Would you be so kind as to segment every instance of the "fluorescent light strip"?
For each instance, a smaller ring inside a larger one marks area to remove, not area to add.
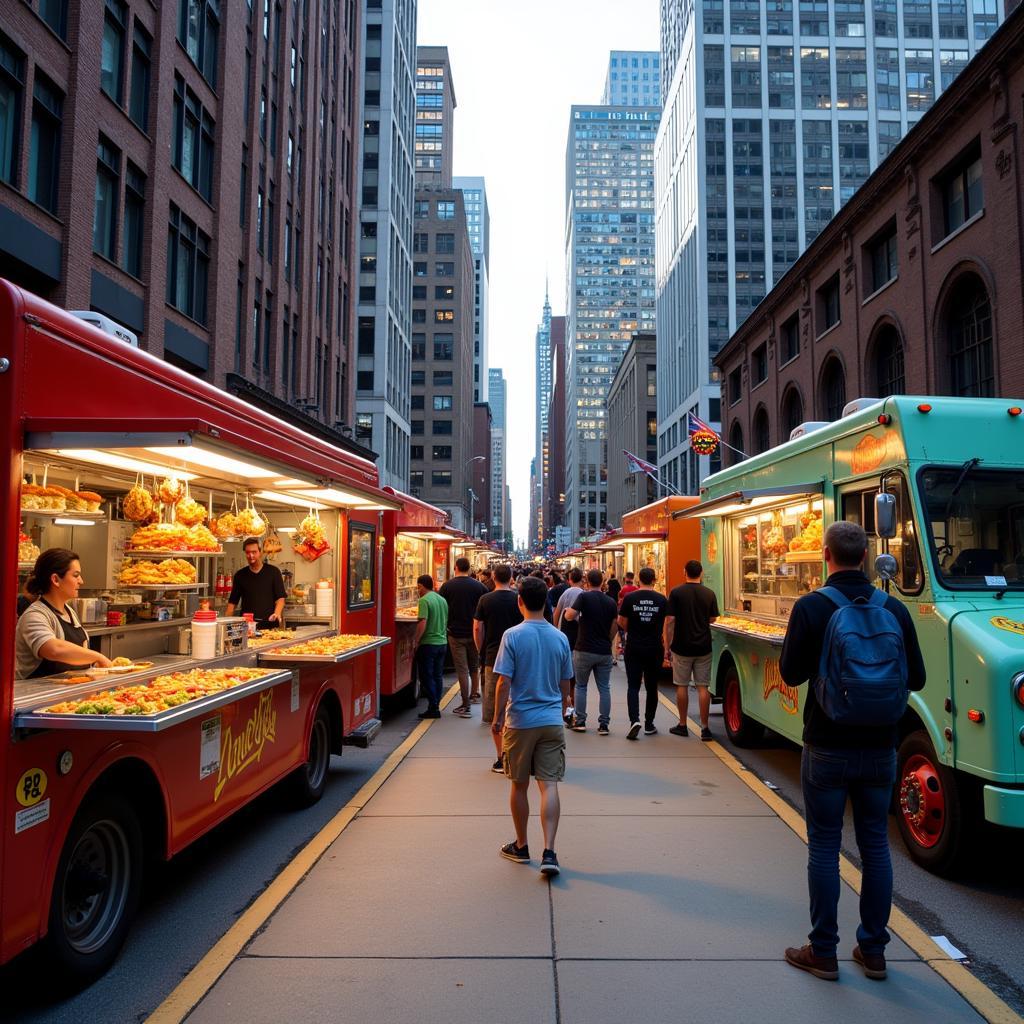
[[[167,474],[166,466],[153,462],[149,462],[101,450],[85,449],[57,449],[55,454],[67,459],[153,476]],[[197,474],[176,471],[175,475],[180,479],[190,481],[196,479]]]
[[[315,489],[295,489],[295,493],[308,495],[310,497],[344,506],[356,506],[360,507],[375,503],[375,498],[335,488],[317,488]]]
[[[263,479],[276,476],[278,471],[230,457],[215,451],[195,445],[178,447],[152,447],[145,450],[172,460],[179,461],[246,478]]]
[[[297,532],[297,527],[276,527],[276,532],[282,534],[293,534]]]
[[[72,526],[96,526],[96,520],[72,518],[58,517],[53,520],[55,525]]]
[[[274,502],[304,509],[324,510],[328,507],[318,503],[309,498],[303,498],[293,494],[265,490],[254,493],[254,497],[262,499],[268,502]]]

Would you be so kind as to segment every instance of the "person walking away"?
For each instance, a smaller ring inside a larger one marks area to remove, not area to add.
[[[417,716],[421,719],[433,719],[440,718],[439,702],[442,694],[444,661],[447,648],[447,633],[448,605],[434,589],[434,579],[427,573],[417,578],[419,597],[417,609],[417,622],[414,637],[418,675],[427,699],[427,709]]]
[[[710,626],[720,614],[715,593],[702,584],[703,567],[698,560],[689,560],[685,566],[685,582],[674,588],[669,595],[665,621],[664,652],[672,667],[673,682],[675,686],[679,723],[668,730],[673,734],[686,737],[688,733],[687,720],[690,683],[697,687],[702,741],[713,740],[709,725],[711,698],[709,686],[710,682],[712,642]]]
[[[480,581],[488,591],[492,591],[495,587],[492,570],[488,568],[480,570],[479,577]]]
[[[494,666],[497,675],[492,733],[502,737],[502,757],[505,774],[511,781],[510,806],[516,838],[500,848],[500,855],[519,864],[530,862],[527,831],[529,816],[528,788],[531,774],[536,779],[540,793],[540,814],[544,843],[540,870],[543,875],[557,875],[560,869],[554,847],[560,814],[558,784],[565,776],[565,742],[563,720],[573,677],[573,664],[566,638],[543,618],[547,587],[543,580],[523,579],[518,595],[519,610],[525,620],[503,634]]]
[[[558,601],[562,594],[568,588],[568,584],[558,572],[552,572],[550,579],[551,584],[548,591],[547,602],[547,606],[552,616],[550,620],[554,625],[554,616]]]
[[[797,599],[790,615],[780,661],[782,680],[794,687],[813,680],[805,695],[801,778],[808,838],[808,879],[811,925],[807,946],[787,948],[784,956],[791,965],[828,981],[838,978],[838,934],[837,909],[840,892],[839,858],[846,801],[850,800],[862,866],[859,925],[853,957],[869,979],[886,978],[885,950],[892,895],[892,869],[888,838],[888,813],[896,772],[897,723],[905,707],[908,693],[925,687],[925,667],[913,621],[904,604],[871,585],[862,568],[867,549],[867,535],[861,525],[837,521],[824,535],[824,557],[828,570],[826,587]],[[867,711],[858,704],[866,690],[873,694]],[[845,700],[832,702],[841,684]]]
[[[642,680],[646,688],[643,731],[645,735],[655,735],[657,731],[654,721],[658,703],[658,680],[663,662],[663,629],[668,602],[665,596],[653,588],[656,576],[653,568],[645,567],[639,570],[639,587],[624,597],[618,614],[618,627],[626,636],[624,659],[627,678],[627,704],[629,723],[627,739],[638,740],[641,728],[639,713],[639,693]]]
[[[497,565],[493,571],[495,585],[494,590],[482,596],[478,602],[473,625],[475,643],[482,654],[484,677],[482,707],[482,722],[489,726],[495,718],[495,698],[496,678],[494,666],[502,638],[507,630],[523,621],[523,616],[519,609],[518,596],[510,587],[511,569],[506,565]],[[502,774],[504,770],[502,758],[502,734],[492,732],[496,755],[492,768],[495,773]]]
[[[561,593],[555,604],[553,614],[553,624],[566,635],[571,651],[574,650],[578,629],[578,622],[571,621],[565,617],[565,610],[573,604],[578,596],[583,592],[583,570],[575,566],[568,572],[566,589]],[[566,716],[565,724],[571,727],[574,709],[571,701]]]
[[[461,704],[452,712],[457,716],[468,719],[471,714],[471,703],[480,701],[479,664],[478,650],[473,637],[473,621],[478,602],[487,591],[484,585],[470,576],[470,562],[465,556],[455,559],[455,574],[440,587],[439,594],[448,605],[447,639],[460,686]]]
[[[564,612],[564,617],[571,621],[578,621],[578,631],[573,655],[576,682],[574,703],[575,711],[571,729],[576,732],[586,732],[587,704],[587,689],[589,677],[593,673],[599,694],[599,714],[598,735],[609,736],[611,704],[610,679],[612,664],[612,645],[618,632],[617,609],[614,601],[601,591],[602,573],[597,569],[590,569],[586,576],[586,588]]]
[[[615,572],[612,570],[607,581],[605,591],[609,597],[619,603],[619,598],[622,585],[616,576]]]
[[[636,590],[635,576],[633,571],[628,571],[625,575],[623,583],[618,593],[617,602],[621,604],[622,599],[630,593]]]

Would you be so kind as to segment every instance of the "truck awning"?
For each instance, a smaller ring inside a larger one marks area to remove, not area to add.
[[[663,532],[639,533],[631,532],[612,535],[598,544],[594,545],[595,549],[606,551],[624,549],[625,544],[634,543],[640,543],[665,540],[667,535]]]
[[[812,483],[785,485],[781,487],[738,490],[701,503],[690,508],[672,512],[672,519],[699,518],[710,514],[719,515],[750,512],[785,499],[810,499],[823,495],[823,482],[817,481]]]

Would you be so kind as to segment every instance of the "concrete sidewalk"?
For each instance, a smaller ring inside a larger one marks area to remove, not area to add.
[[[897,937],[888,947],[889,979],[869,982],[850,958],[858,916],[856,894],[844,883],[840,909],[840,982],[823,982],[785,964],[783,949],[805,943],[808,923],[804,843],[705,743],[668,734],[675,717],[660,706],[657,736],[626,740],[624,673],[613,674],[612,736],[570,733],[557,848],[563,873],[550,884],[537,873],[542,842],[538,820],[531,818],[529,842],[535,860],[527,867],[499,858],[498,847],[513,837],[506,780],[490,771],[494,748],[475,705],[473,721],[443,714],[187,1019],[198,1023],[310,1021],[566,1024],[717,1022],[853,1022],[898,1020],[902,1024],[983,1021],[959,993]],[[537,789],[531,787],[531,810],[537,815]]]

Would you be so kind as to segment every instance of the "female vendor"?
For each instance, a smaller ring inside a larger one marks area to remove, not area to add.
[[[78,554],[67,549],[51,548],[41,553],[25,586],[26,591],[36,599],[19,618],[16,633],[16,678],[33,678],[47,676],[92,665],[107,667],[112,663],[102,654],[88,648],[88,635],[68,602],[76,598],[83,581]]]

